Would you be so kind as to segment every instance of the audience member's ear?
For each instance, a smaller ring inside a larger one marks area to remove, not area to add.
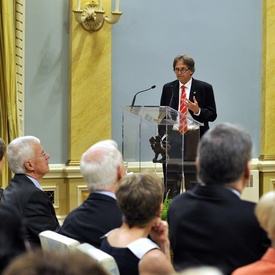
[[[199,169],[199,158],[197,155],[195,162],[196,168],[198,172]]]
[[[163,203],[161,203],[159,210],[157,214],[157,217],[161,217],[161,215],[163,207]]]
[[[243,178],[241,185],[242,183],[242,190],[239,191],[242,192],[246,186],[247,182],[250,178],[250,162],[248,162],[243,173],[243,175],[242,180]]]
[[[246,166],[244,173],[244,176],[246,180],[249,180],[250,178],[250,170],[251,162],[249,161]]]
[[[118,181],[122,179],[126,174],[126,170],[123,164],[121,166],[120,164],[117,168],[117,179]]]
[[[34,170],[34,168],[30,160],[26,160],[24,163],[25,168],[30,171]]]

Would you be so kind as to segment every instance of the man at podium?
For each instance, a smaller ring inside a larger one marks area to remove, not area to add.
[[[169,161],[163,165],[164,179],[166,191],[170,190],[169,197],[172,198],[180,193],[183,175],[184,175],[184,188],[187,190],[192,188],[197,182],[195,162],[197,145],[200,138],[209,128],[209,122],[213,122],[217,116],[215,100],[212,85],[202,81],[192,78],[195,71],[195,63],[192,57],[187,55],[178,55],[174,58],[173,67],[177,80],[164,84],[160,102],[160,106],[168,106],[183,114],[183,118],[178,119],[179,123],[168,127],[159,127],[159,135],[167,140],[170,146],[168,153],[170,160],[177,159],[184,160],[182,166],[182,160],[177,163]],[[204,124],[197,126],[191,123],[194,120]],[[183,120],[186,115],[187,119]]]

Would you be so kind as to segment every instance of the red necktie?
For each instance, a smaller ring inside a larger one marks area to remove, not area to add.
[[[185,86],[183,85],[182,84],[181,89],[182,89],[180,103],[180,114],[181,112],[184,116],[182,118],[182,116],[180,117],[179,126],[179,130],[180,134],[184,134],[188,129],[188,125],[186,117],[185,117],[187,114],[187,109],[183,102],[186,98]]]

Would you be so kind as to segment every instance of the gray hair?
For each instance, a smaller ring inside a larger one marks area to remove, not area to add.
[[[80,165],[80,169],[81,173],[86,181],[87,187],[90,192],[94,190],[109,190],[113,185],[117,178],[118,167],[123,165],[123,161],[122,156],[120,152],[117,148],[117,143],[112,140],[104,140],[97,143],[92,146],[82,155]]]
[[[15,139],[11,141],[7,148],[7,157],[8,165],[12,172],[16,174],[20,173],[24,174],[26,171],[25,165],[25,161],[33,157],[35,153],[33,145],[36,144],[40,144],[40,140],[37,138],[33,136],[23,136]]]
[[[224,123],[216,126],[212,129],[206,132],[199,143],[197,154],[199,163],[198,168],[198,176],[199,180],[208,185],[223,185],[234,182],[240,178],[245,170],[246,167],[252,156],[252,140],[250,134],[243,129],[242,127],[228,123]]]
[[[256,206],[255,211],[256,216],[262,228],[266,231],[268,235],[271,240],[275,240],[275,191],[270,191],[262,196]]]

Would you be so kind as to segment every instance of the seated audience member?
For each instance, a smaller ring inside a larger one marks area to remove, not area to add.
[[[265,232],[260,227],[254,213],[255,203],[239,199],[250,177],[250,164],[252,152],[252,141],[250,135],[242,128],[229,123],[225,123],[216,126],[205,133],[199,143],[196,162],[200,183],[191,190],[181,194],[172,201],[168,211],[169,235],[174,258],[174,266],[177,271],[189,267],[202,265],[215,266],[226,274],[230,274],[234,269],[258,260],[265,252],[270,243]]]
[[[261,226],[267,233],[272,243],[272,247],[268,248],[268,249],[261,259],[253,263],[237,269],[231,274],[233,275],[275,275],[275,191],[271,191],[263,195],[260,199],[257,205],[255,210],[256,216]]]
[[[0,173],[2,173],[3,168],[5,161],[6,146],[2,138],[0,138]]]
[[[1,222],[0,229],[0,275],[7,265],[18,256],[26,252],[27,250],[27,242],[26,242],[24,229],[21,217],[20,217],[16,211],[9,207],[4,205],[0,205],[0,218]]]
[[[6,146],[4,141],[2,141],[4,140],[0,138],[0,173],[1,175],[4,166],[5,160]],[[3,189],[4,188],[0,187],[0,201],[3,193]]]
[[[7,159],[9,167],[15,175],[11,180],[9,184],[4,190],[1,202],[17,210],[23,218],[26,232],[26,237],[32,247],[40,247],[39,233],[45,230],[59,231],[60,227],[51,201],[47,194],[43,191],[39,183],[45,174],[49,172],[48,160],[51,156],[45,152],[38,138],[31,136],[22,136],[11,141],[7,148]]]
[[[83,242],[89,243],[98,248],[100,247],[101,239],[100,238],[109,231],[120,226],[122,222],[122,215],[117,205],[115,191],[119,181],[126,173],[122,156],[118,149],[115,141],[111,140],[105,140],[97,143],[90,147],[82,156],[80,164],[80,170],[86,182],[90,195],[81,205],[68,214],[62,226],[61,233],[67,236],[75,239],[82,243]]]
[[[174,272],[170,259],[170,243],[168,237],[168,227],[166,222],[160,220],[162,208],[163,194],[164,193],[162,180],[158,176],[148,173],[142,173],[138,175],[128,175],[121,180],[116,192],[119,208],[121,209],[123,217],[123,223],[121,227],[113,230],[106,234],[101,243],[101,249],[114,257],[118,265],[119,269],[120,275],[151,274],[166,275]],[[148,239],[149,233],[152,240]]]
[[[84,275],[88,274],[99,275],[108,275],[109,273],[97,262],[87,255],[74,252],[59,253],[55,252],[48,253],[44,253],[40,250],[36,250],[36,251],[29,253],[23,255],[14,260],[4,271],[3,275]]]

